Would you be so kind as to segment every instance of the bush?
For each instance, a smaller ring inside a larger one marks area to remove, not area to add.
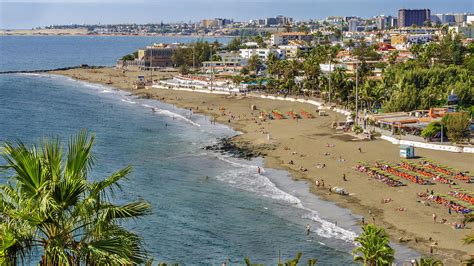
[[[358,125],[357,125],[352,128],[352,129],[355,134],[361,134],[363,131],[362,127],[361,127]]]
[[[436,121],[435,122],[431,122],[426,128],[422,130],[421,135],[424,138],[430,139],[436,136],[441,130],[441,123]]]
[[[443,118],[442,122],[445,126],[447,130],[447,134],[450,141],[454,143],[469,139],[470,133],[470,115],[466,112],[462,112],[458,113],[453,113],[449,114]]]

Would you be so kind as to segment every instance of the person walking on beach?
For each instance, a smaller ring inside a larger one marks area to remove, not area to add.
[[[311,227],[308,223],[306,226],[306,233],[308,236],[311,232]]]
[[[434,212],[432,215],[434,223],[436,223],[437,216]]]
[[[261,174],[261,170],[260,167],[257,167],[257,173],[260,174]]]
[[[347,181],[345,172],[343,175],[343,181]]]
[[[359,153],[362,153],[362,150],[360,146],[358,149]]]

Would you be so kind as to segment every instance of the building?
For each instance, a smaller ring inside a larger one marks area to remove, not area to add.
[[[266,26],[270,26],[277,25],[277,19],[275,18],[266,18],[265,20],[265,24]]]
[[[141,65],[144,67],[169,67],[173,66],[172,60],[172,56],[174,51],[177,47],[172,45],[158,44],[146,47],[138,50],[138,56],[137,60],[144,62]]]
[[[458,14],[453,14],[455,22],[455,23],[460,24],[464,23],[465,21],[466,23],[467,18],[467,14],[463,13],[456,13]]]
[[[413,34],[407,36],[407,43],[410,44],[424,44],[433,41],[434,37],[432,34]]]
[[[270,40],[270,45],[285,45],[289,43],[287,42],[294,40],[298,40],[307,42],[311,42],[313,40],[313,36],[311,34],[302,32],[287,32],[283,33],[280,33],[272,34]]]
[[[221,56],[221,60],[217,61],[206,61],[202,62],[202,68],[203,72],[208,73],[234,72],[239,72],[242,68],[243,66],[247,65],[247,59],[243,58],[238,55],[230,54],[222,54]]]
[[[281,45],[277,47],[284,52],[286,58],[297,58],[298,54],[301,52],[307,52],[311,49],[307,46],[299,45],[294,45],[290,43],[289,45]]]
[[[398,18],[394,17],[390,17],[389,19],[389,23],[388,23],[391,29],[392,28],[397,28],[398,26]]]
[[[387,18],[384,16],[379,16],[375,18],[375,20],[376,26],[378,30],[384,30],[386,26],[387,22]]]
[[[246,59],[248,59],[255,55],[256,55],[262,60],[266,60],[271,53],[275,54],[279,60],[282,60],[286,58],[285,51],[280,49],[267,49],[269,48],[263,49],[264,48],[260,49],[240,49],[240,57]]]
[[[425,22],[429,21],[431,16],[430,15],[430,9],[401,9],[399,10],[398,21],[398,26],[401,27],[409,27],[413,25],[420,26],[418,27],[424,26]]]
[[[399,46],[404,45],[407,43],[407,35],[392,35],[391,38],[391,45],[395,47]]]
[[[201,22],[202,27],[206,28],[210,28],[221,27],[225,25],[232,24],[233,22],[233,21],[229,19],[216,18],[214,19],[203,19]]]
[[[466,23],[469,24],[470,24],[474,25],[474,15],[468,15],[466,18]]]
[[[356,32],[358,31],[358,27],[360,23],[358,19],[352,19],[350,20],[349,21],[349,31],[352,32]]]
[[[465,26],[460,26],[456,25],[456,26],[449,27],[449,32],[457,33],[462,35],[466,37],[467,38],[474,38],[474,25],[472,24]]]
[[[293,20],[292,18],[279,15],[279,16],[276,17],[276,21],[278,25],[283,25],[290,24],[294,21]]]
[[[455,23],[455,19],[454,15],[450,14],[435,14],[430,17],[430,18],[433,24],[451,24]]]

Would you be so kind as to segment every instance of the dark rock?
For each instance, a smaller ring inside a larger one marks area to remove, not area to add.
[[[245,159],[249,160],[255,157],[261,156],[259,155],[261,154],[254,152],[251,148],[244,146],[238,146],[233,142],[231,138],[220,138],[216,144],[204,147],[205,150],[210,150],[229,155],[233,157]]]

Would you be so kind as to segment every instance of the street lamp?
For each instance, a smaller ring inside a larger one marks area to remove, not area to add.
[[[355,112],[355,125],[358,125],[358,60],[356,60],[356,94],[355,105],[356,103]]]

